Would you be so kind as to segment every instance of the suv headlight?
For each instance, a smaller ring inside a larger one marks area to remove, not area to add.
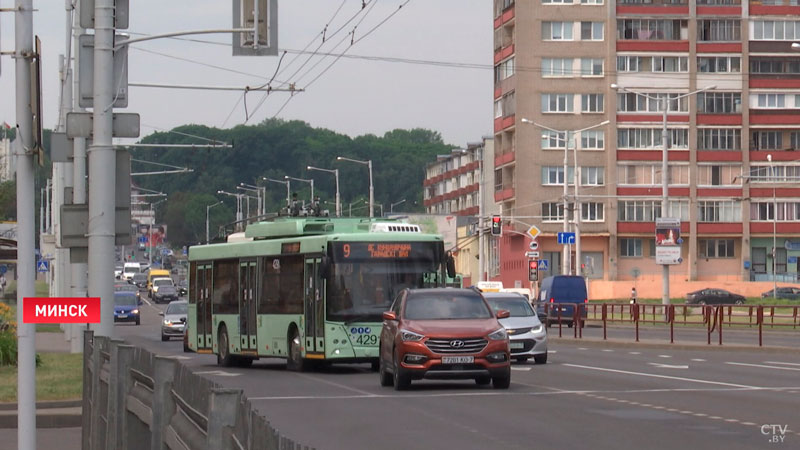
[[[503,340],[508,339],[508,335],[505,328],[501,328],[489,334],[488,333],[488,338],[492,340]]]
[[[406,330],[401,330],[401,337],[402,341],[407,342],[416,342],[421,341],[424,337],[425,336],[414,332],[413,332]]]

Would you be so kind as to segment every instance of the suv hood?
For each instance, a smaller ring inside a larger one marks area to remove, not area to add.
[[[403,328],[415,332],[419,333],[427,337],[441,337],[445,338],[460,337],[481,337],[495,331],[501,327],[496,318],[492,317],[487,319],[453,319],[431,320],[406,320]]]
[[[511,317],[503,319],[499,319],[500,324],[504,326],[507,329],[512,329],[527,328],[536,327],[542,324],[541,323],[537,316],[529,316],[527,317]]]

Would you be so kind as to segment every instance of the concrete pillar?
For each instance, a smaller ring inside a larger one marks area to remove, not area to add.
[[[177,366],[177,361],[173,358],[158,356],[154,356],[154,384],[152,411],[151,436],[151,443],[150,448],[153,450],[159,450],[167,448],[163,442],[164,430],[169,423],[171,417],[175,410],[175,404],[171,392],[175,373]]]
[[[207,444],[209,448],[224,450],[232,449],[231,442],[229,437],[230,429],[235,425],[237,413],[242,391],[235,389],[212,389],[210,401],[207,436],[208,440]]]

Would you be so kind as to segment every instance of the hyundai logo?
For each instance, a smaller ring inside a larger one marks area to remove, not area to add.
[[[449,344],[451,348],[463,348],[465,345],[464,341],[460,340],[454,340],[449,342],[451,343]]]

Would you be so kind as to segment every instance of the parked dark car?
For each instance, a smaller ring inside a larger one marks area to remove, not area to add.
[[[745,303],[745,297],[722,289],[711,288],[708,288],[686,294],[687,304],[709,305],[716,304],[735,304],[740,305]]]
[[[785,299],[796,300],[800,299],[800,288],[792,287],[777,287],[777,296],[773,295],[773,290],[770,290],[761,294],[762,299],[770,298]]]
[[[508,389],[511,377],[509,340],[507,332],[498,319],[509,318],[509,311],[503,310],[495,312],[478,291],[471,289],[442,288],[438,289],[404,289],[396,297],[390,311],[383,313],[383,326],[380,339],[379,362],[380,382],[382,386],[393,386],[398,390],[407,389],[413,380],[430,379],[474,379],[478,385],[485,385],[491,382],[496,389]]]

